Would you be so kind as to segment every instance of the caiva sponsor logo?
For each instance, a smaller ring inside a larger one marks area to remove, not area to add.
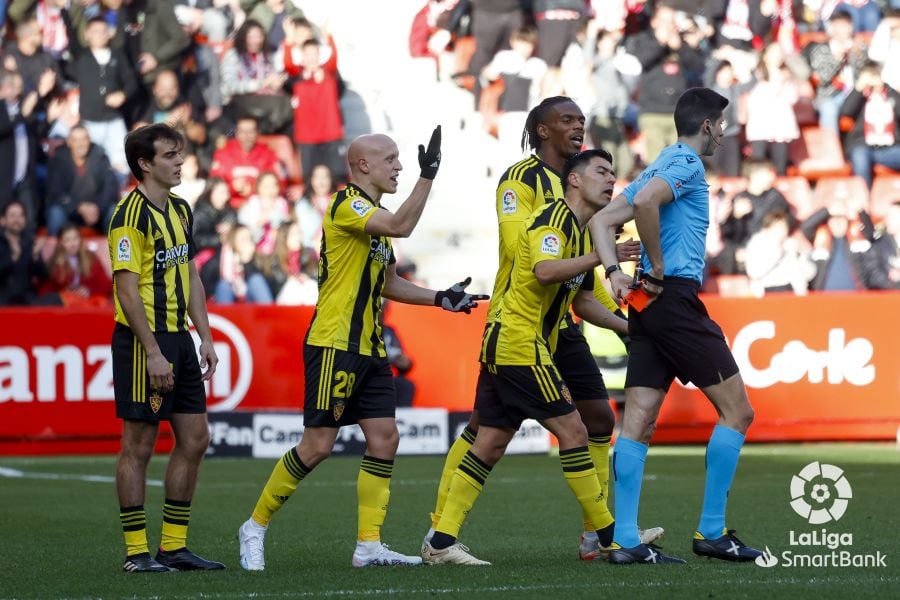
[[[764,388],[780,383],[796,383],[806,378],[809,383],[817,384],[825,382],[835,385],[846,382],[856,386],[870,385],[875,379],[876,373],[875,365],[870,364],[874,354],[873,344],[865,338],[855,338],[848,341],[846,331],[841,328],[833,328],[829,330],[827,349],[817,351],[798,340],[789,340],[780,352],[773,355],[768,366],[761,369],[750,361],[751,345],[761,340],[775,339],[776,334],[774,321],[757,321],[744,326],[734,338],[732,350],[746,385],[755,388]]]

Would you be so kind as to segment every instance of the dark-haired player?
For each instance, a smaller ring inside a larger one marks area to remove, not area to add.
[[[713,154],[725,132],[723,112],[729,101],[710,89],[693,87],[682,94],[673,113],[679,140],[662,151],[657,159],[592,221],[590,228],[616,297],[623,300],[633,280],[618,269],[614,233],[618,226],[634,218],[643,247],[642,264],[644,271],[641,292],[650,298],[643,307],[635,301],[629,311],[630,348],[625,387],[626,400],[621,432],[617,440],[613,464],[616,487],[615,543],[609,557],[612,563],[685,563],[682,559],[667,556],[640,541],[636,522],[645,459],[660,407],[674,378],[697,385],[720,415],[706,451],[706,482],[701,518],[693,540],[694,554],[732,561],[753,561],[761,552],[743,544],[725,525],[726,502],[746,433],[754,416],[740,373],[719,326],[711,320],[698,294],[704,267],[709,195],[702,158]]]

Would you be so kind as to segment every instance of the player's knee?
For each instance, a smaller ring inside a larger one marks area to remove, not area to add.
[[[579,419],[574,419],[560,430],[559,435],[560,446],[567,448],[575,448],[587,446],[588,440],[587,428]]]
[[[749,403],[744,403],[740,408],[735,418],[734,429],[741,433],[746,433],[755,418],[755,411]]]
[[[393,429],[381,432],[376,436],[370,436],[367,440],[367,450],[368,454],[383,458],[387,458],[395,456],[399,443],[399,431],[394,427]]]

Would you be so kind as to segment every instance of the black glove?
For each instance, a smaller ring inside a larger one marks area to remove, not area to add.
[[[471,277],[467,277],[464,281],[458,283],[445,290],[436,292],[434,305],[452,312],[464,312],[469,314],[472,308],[477,306],[477,301],[490,299],[488,295],[467,294],[464,289],[471,283]]]
[[[418,161],[421,169],[420,176],[430,180],[434,179],[438,171],[441,160],[441,152],[440,148],[441,142],[441,127],[439,124],[433,132],[429,141],[427,151],[421,143],[418,147]]]

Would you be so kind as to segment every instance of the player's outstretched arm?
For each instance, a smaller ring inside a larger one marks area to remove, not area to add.
[[[449,311],[470,313],[471,309],[477,307],[477,302],[489,299],[488,295],[470,294],[464,291],[471,281],[471,277],[444,290],[438,291],[418,286],[396,274],[396,268],[394,264],[387,268],[386,280],[383,292],[385,298],[409,304],[432,306],[437,306]]]
[[[620,335],[627,335],[628,331],[628,324],[626,320],[617,315],[612,312],[605,306],[599,302],[592,291],[583,289],[576,294],[573,300],[572,307],[576,315],[586,321],[598,327],[609,329]]]
[[[638,233],[651,266],[653,276],[662,280],[664,273],[664,261],[661,248],[660,237],[660,229],[659,208],[673,200],[672,190],[667,182],[654,176],[634,197],[634,218]]]
[[[420,167],[420,177],[416,183],[410,195],[397,210],[395,214],[385,209],[379,209],[366,223],[364,230],[368,235],[380,235],[398,238],[404,238],[409,237],[420,219],[432,187],[433,180],[436,176],[441,162],[441,127],[439,124],[432,133],[427,149],[423,145],[419,146],[418,160]]]
[[[599,259],[604,266],[610,266],[619,263],[616,244],[616,229],[633,218],[633,210],[624,196],[620,194],[589,220],[588,225]]]

